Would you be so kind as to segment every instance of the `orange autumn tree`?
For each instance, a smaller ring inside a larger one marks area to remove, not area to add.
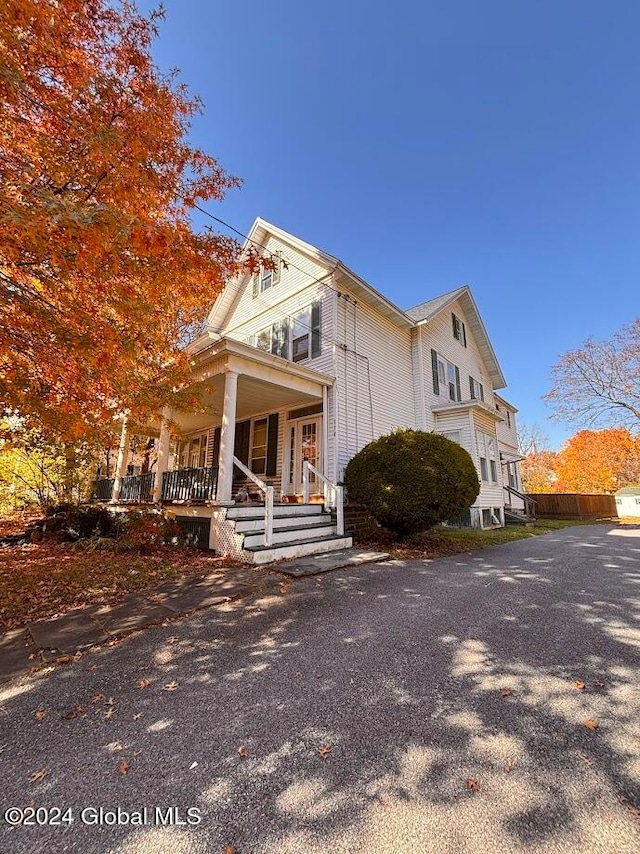
[[[558,478],[554,491],[559,492],[600,493],[611,493],[624,486],[640,484],[640,438],[634,436],[625,428],[613,428],[599,431],[583,430],[571,437],[558,455],[555,468]]]
[[[132,3],[103,0],[4,0],[0,5],[0,304],[0,417],[18,414],[26,426],[36,426],[64,442],[101,438],[111,431],[116,413],[128,410],[142,420],[158,410],[184,382],[188,365],[182,346],[200,322],[226,279],[238,269],[239,247],[235,241],[209,231],[195,232],[189,217],[197,203],[222,199],[226,191],[239,184],[212,157],[186,141],[191,120],[201,106],[172,75],[162,75],[152,62],[150,48],[162,10],[143,18]]]

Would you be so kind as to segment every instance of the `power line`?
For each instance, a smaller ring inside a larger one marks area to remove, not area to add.
[[[353,304],[355,309],[357,302],[351,299],[337,288],[322,279],[313,276],[293,262],[282,256],[269,250],[265,245],[260,243],[196,203],[192,205],[199,211],[265,252],[273,259],[284,262],[287,267],[292,267],[307,276],[309,284],[315,283],[335,293],[340,297]],[[348,348],[346,342],[342,344],[333,338],[329,337],[320,330],[319,332],[320,338],[328,343],[335,345],[346,352],[351,352],[357,357],[368,361],[368,357]],[[266,302],[259,296],[254,298],[261,305],[273,312],[281,318],[291,320],[293,316],[289,315]],[[240,285],[234,286],[229,283],[225,285],[225,290],[240,294],[245,291]],[[302,323],[303,328],[313,332],[312,326]],[[332,273],[326,273],[325,278]]]

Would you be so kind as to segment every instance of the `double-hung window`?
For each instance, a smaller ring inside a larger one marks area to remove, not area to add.
[[[274,269],[268,269],[264,267],[254,273],[252,279],[252,295],[255,300],[261,292],[262,294],[279,283],[281,275],[281,268],[282,262],[278,257],[273,257]]]
[[[452,320],[453,335],[455,339],[461,343],[465,347],[467,346],[465,325],[464,322],[453,313],[451,314]]]
[[[309,357],[310,353],[311,317],[311,307],[307,307],[293,316],[292,323],[292,360],[295,362],[303,360]]]
[[[288,358],[289,350],[289,324],[288,317],[264,328],[257,333],[255,339],[255,344],[256,348],[282,357],[283,358]]]
[[[441,395],[447,397],[451,402],[461,402],[460,377],[459,368],[455,365],[447,360],[433,349],[431,352],[432,358],[433,388],[436,395]]]
[[[473,400],[477,400],[484,401],[484,390],[483,385],[474,378],[470,376],[469,378],[470,394],[470,398]]]
[[[495,437],[478,431],[476,435],[481,476],[482,481],[494,483],[498,483],[497,472],[497,454],[496,441]]]
[[[296,362],[321,355],[321,304],[318,300],[290,317],[286,316],[259,331],[254,335],[247,336],[243,339],[245,343],[251,344],[258,349]]]
[[[264,475],[266,471],[268,424],[268,418],[262,418],[253,422],[253,431],[251,455],[251,469],[255,474]]]

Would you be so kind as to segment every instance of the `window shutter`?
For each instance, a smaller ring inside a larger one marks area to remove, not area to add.
[[[453,312],[451,315],[452,321],[453,338],[458,339],[458,335],[457,320],[456,316]]]
[[[278,412],[268,416],[268,432],[267,447],[266,476],[275,476],[277,467],[277,451],[278,445],[279,417]]]
[[[242,462],[248,466],[249,456],[250,420],[246,420],[236,423],[234,445],[234,455]]]
[[[455,373],[456,395],[456,400],[459,401],[461,400],[461,394],[460,373],[459,368],[455,365]]]
[[[259,291],[259,274],[257,271],[253,273],[252,280],[252,298],[257,298]]]
[[[470,375],[469,378],[470,398],[471,400],[475,399],[475,395],[474,380]]]
[[[321,355],[321,301],[316,301],[312,303],[311,312],[311,358]]]
[[[221,427],[216,427],[213,432],[211,464],[213,467],[217,467],[219,463],[219,456]]]
[[[439,386],[438,369],[437,352],[433,349],[431,349],[432,370],[433,380],[433,389],[435,394],[439,396]]]
[[[479,384],[479,388],[480,400],[483,401],[484,401],[484,391],[483,386],[480,382]]]
[[[462,334],[462,338],[464,346],[467,347],[466,331],[464,322],[461,321]]]

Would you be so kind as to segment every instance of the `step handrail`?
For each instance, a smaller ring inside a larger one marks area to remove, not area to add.
[[[265,495],[265,546],[269,547],[273,545],[273,522],[274,490],[273,486],[268,485],[256,475],[235,456],[233,458],[234,465],[238,467]]]
[[[503,485],[503,488],[508,494],[513,495],[521,499],[524,503],[527,514],[533,516],[535,515],[535,508],[537,501],[514,488],[508,485]]]
[[[309,503],[310,495],[310,486],[309,473],[313,473],[323,484],[324,497],[326,506],[333,507],[336,511],[336,527],[338,536],[344,536],[344,500],[343,487],[333,483],[312,464],[306,458],[303,462],[303,499],[305,504]]]

